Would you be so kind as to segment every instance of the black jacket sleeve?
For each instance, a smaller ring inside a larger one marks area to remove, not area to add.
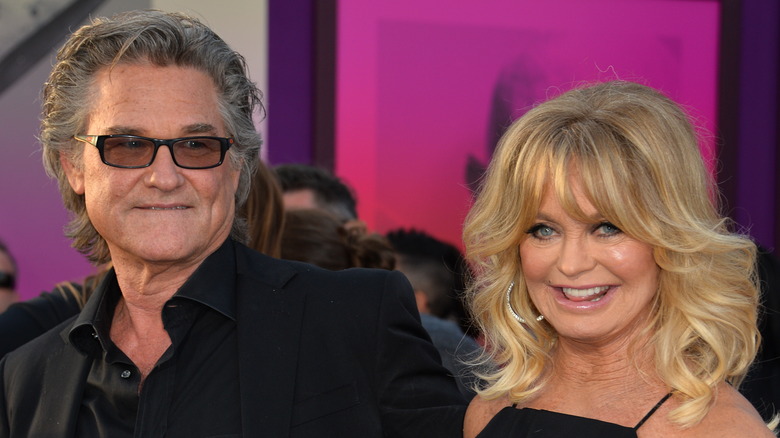
[[[44,292],[39,296],[26,301],[13,304],[4,312],[0,314],[0,338],[0,358],[80,312],[81,306],[76,296],[82,291],[81,285],[73,284],[75,291],[68,291],[62,286],[56,288],[51,292]]]

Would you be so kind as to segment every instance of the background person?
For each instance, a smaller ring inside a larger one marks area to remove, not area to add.
[[[462,319],[463,267],[463,260],[460,251],[454,246],[435,238],[427,233],[413,229],[397,229],[386,233],[396,255],[396,269],[402,272],[409,280],[413,288],[422,323],[440,354],[443,364],[455,377],[462,393],[470,400],[475,394],[473,389],[477,382],[473,372],[467,362],[472,361],[482,349],[474,339],[464,333],[458,324]]]
[[[329,270],[340,270],[358,267],[392,270],[396,263],[394,251],[385,237],[375,233],[370,233],[361,227],[350,227],[338,218],[326,211],[318,208],[302,208],[285,211],[285,224],[281,237],[281,255],[283,259],[300,261],[313,264]]]
[[[726,221],[713,204],[715,190],[700,155],[695,134],[682,110],[665,96],[645,86],[624,82],[612,82],[570,91],[529,111],[511,126],[501,140],[475,204],[467,218],[464,233],[467,255],[476,270],[471,292],[471,308],[490,348],[485,359],[494,368],[483,376],[487,382],[468,408],[465,437],[584,436],[632,437],[705,436],[742,437],[773,436],[753,407],[736,391],[759,347],[756,321],[758,294],[754,274],[755,245],[745,236],[729,233]]]
[[[356,200],[350,187],[340,179],[327,170],[314,166],[303,164],[281,164],[273,168],[282,189],[285,210],[300,208],[317,208],[324,209],[343,221],[352,221],[357,219]]]
[[[238,214],[247,221],[249,233],[248,246],[264,254],[274,257],[279,257],[281,253],[281,236],[284,225],[284,208],[281,190],[273,172],[266,164],[259,160],[257,170],[253,178],[248,199]]]
[[[762,341],[756,359],[739,389],[742,394],[748,399],[764,418],[771,418],[780,406],[780,260],[768,249],[758,246],[757,267],[760,283],[762,300],[759,309],[758,325]]]
[[[18,300],[18,294],[16,290],[17,264],[10,251],[4,242],[0,241],[0,312],[4,311],[6,308]]]

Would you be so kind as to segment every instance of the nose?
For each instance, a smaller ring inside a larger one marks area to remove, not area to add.
[[[560,252],[557,263],[557,267],[560,272],[569,277],[576,277],[594,268],[596,261],[586,235],[579,235],[564,238],[561,243]]]
[[[146,169],[148,173],[146,179],[147,185],[166,191],[174,189],[183,183],[184,179],[180,169],[174,162],[170,148],[167,146],[161,146],[157,151],[155,158],[151,165]]]

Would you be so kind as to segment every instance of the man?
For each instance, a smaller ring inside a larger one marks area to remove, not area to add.
[[[466,363],[469,359],[473,359],[482,351],[474,339],[466,335],[457,323],[462,307],[459,295],[462,291],[464,278],[462,255],[457,248],[422,231],[401,228],[387,232],[386,237],[394,249],[396,257],[396,269],[404,273],[412,285],[422,324],[431,337],[442,359],[442,364],[456,377],[460,391],[468,398],[474,397],[473,387],[476,381],[473,370]]]
[[[303,164],[284,164],[276,166],[273,170],[279,181],[283,194],[284,208],[288,210],[293,209],[300,209],[319,208],[327,211],[346,222],[357,220],[356,202],[353,192],[343,181],[325,169]]]
[[[17,268],[16,263],[7,246],[0,240],[0,312],[3,312],[10,305],[18,300],[18,295],[16,289],[16,276]]]
[[[6,356],[1,363],[0,432],[1,437],[138,437],[259,436],[280,437],[461,436],[464,401],[439,364],[436,354],[418,321],[408,282],[388,271],[358,270],[335,273],[308,265],[271,259],[245,247],[245,225],[234,213],[246,198],[260,143],[251,115],[259,101],[257,88],[247,79],[242,58],[205,26],[186,16],[141,10],[97,21],[76,31],[61,50],[45,88],[41,137],[47,170],[57,178],[66,205],[75,215],[67,230],[76,247],[96,263],[111,262],[113,266],[78,315]]]

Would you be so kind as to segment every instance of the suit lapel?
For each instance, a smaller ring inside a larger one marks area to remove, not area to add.
[[[292,291],[284,289],[285,284],[295,275],[295,271],[287,265],[248,251],[240,245],[236,245],[236,254],[238,279],[237,286],[237,321],[242,419],[244,436],[265,436],[278,437],[289,436],[294,396],[300,334],[305,295],[304,291]]]
[[[46,370],[42,378],[41,389],[49,388],[49,392],[56,393],[56,396],[48,396],[40,397],[39,415],[44,419],[35,426],[45,428],[40,431],[42,435],[51,424],[64,425],[61,429],[68,431],[65,436],[75,436],[77,419],[81,403],[67,401],[81,401],[87,374],[91,363],[91,359],[83,355],[70,345],[63,345],[62,347],[48,355]]]

